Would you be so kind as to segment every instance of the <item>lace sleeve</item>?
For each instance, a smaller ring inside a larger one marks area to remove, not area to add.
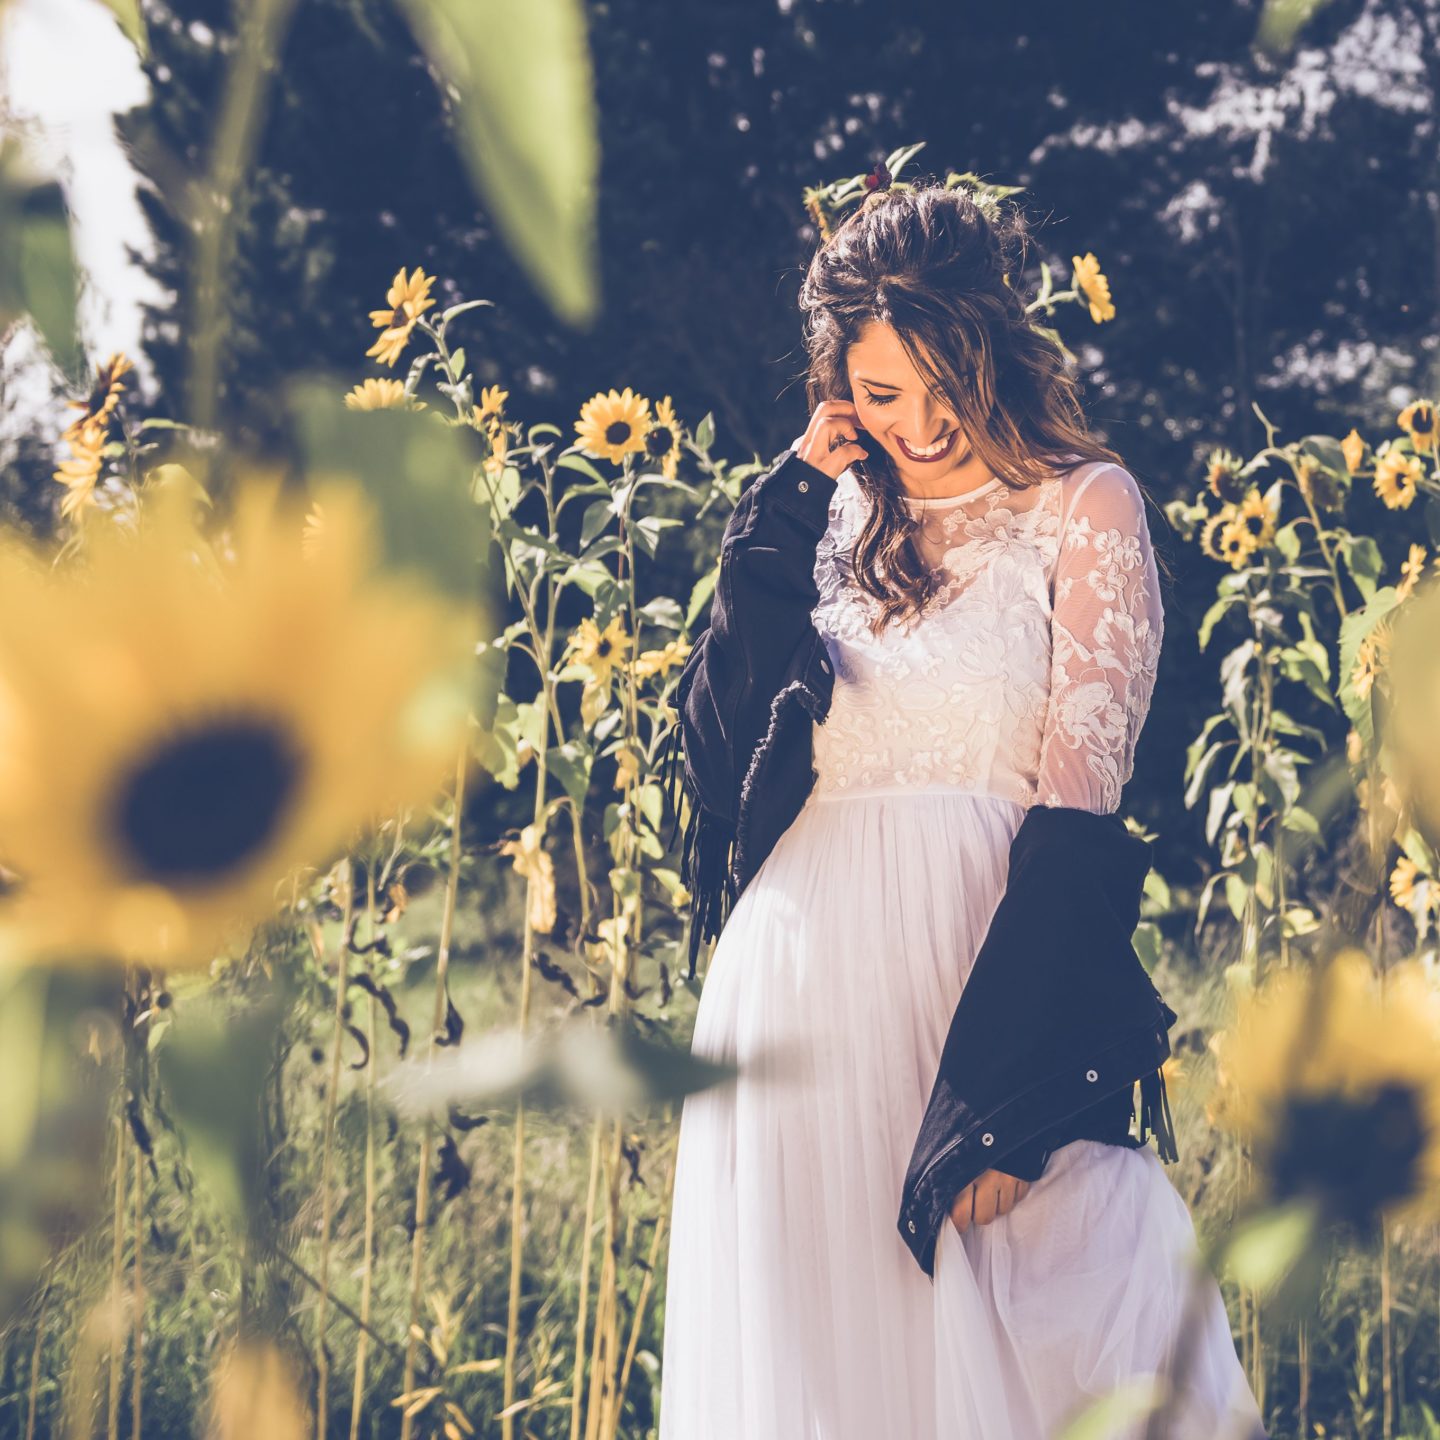
[[[1063,526],[1055,580],[1050,691],[1035,798],[1037,804],[1074,807],[1105,814],[1119,809],[1121,788],[1131,773],[1135,747],[1151,700],[1162,639],[1163,619],[1158,579],[1141,493],[1133,475],[1115,464],[1100,465],[1081,481]]]

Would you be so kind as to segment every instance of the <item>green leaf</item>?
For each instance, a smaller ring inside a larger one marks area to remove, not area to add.
[[[140,0],[101,0],[114,15],[122,31],[135,47],[142,59],[148,55],[148,38]]]
[[[1137,1422],[1157,1409],[1164,1395],[1164,1383],[1156,1376],[1144,1376],[1126,1382],[1092,1401],[1056,1435],[1056,1440],[1107,1440],[1114,1435],[1133,1431]]]
[[[595,242],[598,142],[585,8],[580,0],[530,0],[498,6],[466,0],[402,0],[418,39],[434,65],[459,94],[459,127],[463,149],[480,193],[503,235],[558,316],[571,324],[589,325],[598,308]]]
[[[682,629],[683,619],[678,602],[670,596],[658,596],[642,607],[639,612],[640,617],[649,623],[663,629],[678,631]]]
[[[610,481],[596,468],[592,462],[582,455],[572,452],[560,455],[556,462],[556,467],[576,470],[610,488]]]
[[[1237,1225],[1225,1245],[1223,1260],[1226,1271],[1242,1284],[1262,1294],[1273,1293],[1295,1269],[1317,1238],[1319,1221],[1318,1208],[1312,1200],[1301,1199],[1265,1210]]]
[[[78,381],[85,362],[78,343],[75,316],[79,284],[72,248],[68,213],[60,185],[53,183],[30,185],[13,174],[13,152],[0,153],[0,331],[19,313],[29,314],[58,367]]]
[[[715,439],[715,425],[713,413],[707,412],[694,431],[694,440],[697,447],[703,451],[708,451]]]
[[[547,767],[557,778],[578,812],[583,813],[588,792],[593,764],[593,752],[586,746],[575,740],[571,740],[558,747],[552,747],[547,756]]]
[[[685,629],[692,632],[698,619],[710,604],[719,575],[719,558],[708,572],[698,580],[692,590],[685,614]]]

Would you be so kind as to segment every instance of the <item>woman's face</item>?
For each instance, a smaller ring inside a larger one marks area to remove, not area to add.
[[[926,489],[939,489],[942,476],[949,476],[973,457],[952,410],[932,393],[910,359],[894,328],[874,319],[866,323],[848,349],[846,363],[853,399],[862,427],[886,449],[903,477]]]

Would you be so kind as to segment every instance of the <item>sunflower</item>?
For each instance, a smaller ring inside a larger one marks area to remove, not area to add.
[[[680,638],[670,640],[662,649],[642,651],[634,662],[633,669],[638,678],[654,675],[663,675],[674,667],[682,666],[691,648],[690,643]]]
[[[1228,559],[1221,547],[1221,533],[1226,525],[1234,518],[1235,511],[1233,505],[1227,505],[1221,511],[1207,519],[1202,527],[1200,537],[1200,547],[1203,553],[1216,560]]]
[[[0,909],[1,939],[17,954],[131,961],[162,966],[203,965],[272,912],[295,866],[325,864],[378,816],[431,798],[464,741],[466,717],[454,686],[473,647],[473,620],[441,603],[418,579],[375,571],[378,525],[355,489],[334,479],[321,486],[325,523],[308,557],[301,552],[299,513],[273,483],[239,485],[231,533],[234,562],[221,564],[194,526],[194,504],[176,487],[148,497],[135,530],[105,527],[93,537],[84,571],[68,572],[37,564],[0,566],[0,826],[5,862],[22,880]]]
[[[103,466],[103,450],[107,442],[103,428],[93,424],[67,430],[66,437],[71,453],[56,469],[53,479],[67,488],[59,507],[64,518],[73,519],[89,507],[93,501]]]
[[[1405,455],[1393,449],[1377,461],[1373,484],[1376,493],[1386,506],[1392,510],[1408,508],[1415,498],[1419,481],[1424,471],[1418,457]]]
[[[683,432],[674,414],[671,398],[667,396],[656,406],[656,421],[645,436],[644,447],[647,458],[653,463],[659,463],[663,477],[670,480],[676,479],[681,446],[683,442]]]
[[[636,394],[627,386],[622,393],[611,389],[608,393],[595,395],[583,405],[576,431],[583,446],[588,452],[618,464],[627,456],[644,450],[646,433],[650,426],[649,400]]]
[[[552,860],[543,845],[543,840],[536,825],[531,823],[522,828],[517,839],[504,841],[498,848],[498,853],[512,858],[515,870],[526,879],[529,899],[527,912],[532,932],[549,935],[554,929],[557,917],[555,875]]]
[[[485,428],[488,420],[498,420],[502,417],[504,405],[509,397],[509,392],[497,385],[482,388],[479,404],[474,406],[473,417],[474,424],[480,428]]]
[[[1389,965],[1381,986],[1365,953],[1348,948],[1325,966],[1299,965],[1277,970],[1254,993],[1239,996],[1234,1026],[1216,1037],[1217,1087],[1209,1112],[1215,1122],[1253,1142],[1259,1170],[1274,1200],[1305,1196],[1319,1201],[1327,1217],[1365,1227],[1383,1212],[1403,1220],[1434,1217],[1440,1209],[1440,998],[1416,961]]]
[[[1402,579],[1397,588],[1397,597],[1403,600],[1411,594],[1424,572],[1426,556],[1426,546],[1416,543],[1410,543],[1408,556],[1401,566]]]
[[[1115,317],[1116,311],[1111,299],[1108,279],[1102,272],[1097,258],[1091,251],[1082,256],[1071,256],[1075,283],[1088,302],[1092,320],[1097,324]]]
[[[74,439],[82,430],[93,427],[104,433],[126,387],[120,381],[135,368],[123,353],[116,353],[98,367],[96,381],[89,396],[85,399],[69,402],[69,406],[81,411],[63,433],[67,441]]]
[[[1225,447],[1212,448],[1207,460],[1205,483],[1213,495],[1227,506],[1238,503],[1246,489],[1240,477],[1242,461]]]
[[[492,482],[496,484],[500,480],[509,461],[511,437],[507,425],[492,422],[487,429],[486,436],[489,443],[489,453],[482,462],[485,472]]]
[[[1363,699],[1370,695],[1375,681],[1384,670],[1389,654],[1389,630],[1387,621],[1381,621],[1360,641],[1351,675],[1351,684],[1357,695]]]
[[[1339,444],[1348,468],[1352,475],[1358,472],[1363,460],[1366,447],[1366,443],[1354,427]]]
[[[426,275],[418,265],[409,277],[402,265],[395,275],[386,296],[388,308],[370,311],[370,320],[382,332],[366,354],[387,366],[393,366],[407,344],[414,326],[424,312],[437,302],[428,294],[436,277]]]
[[[1250,535],[1256,549],[1274,543],[1276,520],[1275,513],[1257,489],[1252,487],[1247,492],[1237,508],[1233,523],[1241,527]]]
[[[1413,402],[1402,410],[1397,418],[1397,424],[1408,433],[1416,451],[1424,453],[1435,449],[1437,437],[1437,422],[1435,409],[1429,400],[1422,399]]]
[[[572,663],[586,672],[589,678],[599,685],[608,684],[616,668],[621,665],[631,646],[631,639],[625,632],[621,615],[615,615],[602,632],[591,617],[584,617],[570,639],[567,654]]]
[[[1219,547],[1222,557],[1238,570],[1246,564],[1256,547],[1254,540],[1246,527],[1239,522],[1238,518],[1232,516],[1220,528]]]
[[[363,411],[373,411],[406,407],[407,399],[404,383],[396,379],[370,377],[356,385],[346,394],[344,402],[348,409]]]
[[[1415,862],[1403,854],[1398,858],[1389,878],[1389,892],[1394,903],[1402,909],[1413,911],[1428,902],[1429,882],[1422,876]]]

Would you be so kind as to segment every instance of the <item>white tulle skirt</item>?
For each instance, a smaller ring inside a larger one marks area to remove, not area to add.
[[[1080,1140],[1062,1148],[1012,1212],[960,1234],[947,1218],[937,1246],[934,1283],[917,1266],[896,1228],[902,1182],[951,1017],[1006,880],[1009,846],[1025,812],[1012,801],[952,789],[814,792],[738,900],[713,954],[697,1012],[693,1051],[742,1066],[740,1080],[686,1098],[680,1129],[665,1296],[660,1440],[1050,1440],[1096,1396],[1160,1372],[1176,1342],[1196,1243],[1190,1214],[1155,1153]],[[1203,1277],[1183,1405],[1166,1440],[1251,1440],[1264,1432],[1234,1347],[1219,1287]],[[1139,1440],[1134,1421],[1100,1432],[1117,1440]]]

